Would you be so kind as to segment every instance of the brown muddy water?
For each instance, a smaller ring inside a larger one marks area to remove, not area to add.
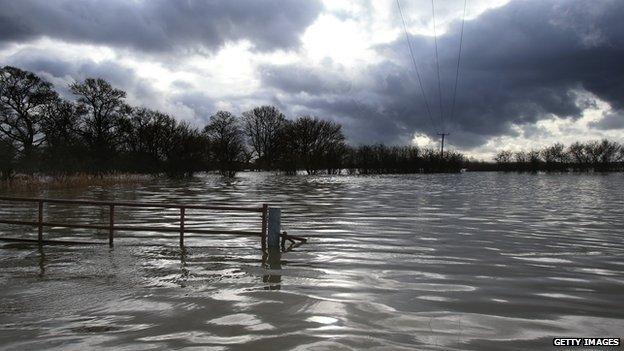
[[[81,199],[253,205],[265,202],[282,206],[284,228],[292,234],[308,237],[310,242],[265,261],[256,238],[223,236],[187,239],[187,250],[180,250],[176,236],[156,239],[156,233],[144,233],[145,238],[118,237],[112,250],[105,246],[43,246],[0,242],[0,348],[6,350],[83,350],[92,349],[147,350],[189,349],[206,350],[347,350],[376,349],[399,350],[472,350],[551,349],[553,336],[624,337],[624,174],[546,175],[481,173],[364,177],[291,177],[246,172],[230,183],[212,175],[181,181],[158,179],[139,184],[15,193],[10,195]],[[256,229],[260,223],[256,215],[222,216],[214,213],[188,211],[187,226]],[[106,209],[51,205],[45,209],[48,221],[107,222]],[[130,210],[118,213],[118,223],[176,226],[176,211]],[[54,229],[45,229],[46,238],[82,239],[106,241],[107,232]],[[36,205],[1,203],[0,216],[36,220]],[[36,237],[36,229],[1,225],[0,235]]]

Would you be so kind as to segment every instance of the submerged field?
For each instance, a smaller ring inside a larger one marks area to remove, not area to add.
[[[256,205],[265,202],[282,206],[285,231],[310,238],[308,243],[266,261],[255,238],[227,237],[188,238],[186,251],[179,250],[176,237],[118,238],[113,249],[103,246],[46,246],[0,243],[0,348],[11,350],[36,349],[169,349],[194,346],[211,350],[292,349],[416,349],[449,350],[551,349],[553,336],[620,337],[624,324],[620,301],[624,293],[624,176],[620,174],[540,174],[465,173],[461,174],[352,177],[291,177],[262,173],[243,173],[229,183],[216,176],[197,177],[191,180],[147,179],[137,182],[64,188],[1,190],[3,195],[131,201],[161,201],[187,203]],[[260,220],[252,215],[228,216],[198,211],[189,213],[189,226],[246,229],[258,228]],[[84,222],[106,222],[107,209],[62,207],[46,208],[50,219]],[[176,211],[128,211],[118,214],[120,222],[175,227]],[[106,241],[106,232],[49,229],[44,234],[48,238]],[[36,205],[7,206],[2,202],[0,217],[35,220]],[[36,229],[1,225],[0,236],[36,236]]]

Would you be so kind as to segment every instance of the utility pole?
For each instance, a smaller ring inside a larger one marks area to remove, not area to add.
[[[450,133],[438,133],[436,134],[441,136],[441,157],[444,157],[444,148],[445,136],[450,135]]]

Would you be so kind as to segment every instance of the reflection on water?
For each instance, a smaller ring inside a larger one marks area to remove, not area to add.
[[[281,249],[272,248],[268,248],[262,255],[263,268],[265,269],[265,274],[263,277],[263,282],[268,284],[264,289],[273,290],[280,290],[281,276],[282,263],[281,259],[282,259]]]
[[[142,239],[120,232],[112,250],[105,246],[44,246],[0,243],[0,346],[6,349],[154,349],[193,348],[213,350],[282,349],[409,349],[454,350],[550,349],[553,336],[621,336],[624,325],[620,296],[624,295],[624,194],[623,175],[535,175],[469,174],[356,177],[292,177],[245,173],[227,184],[218,177],[208,176],[185,181],[155,180],[145,184],[44,191],[11,195],[107,200],[256,205],[264,201],[284,207],[284,227],[289,233],[310,238],[308,243],[285,252],[262,253],[257,239],[245,237],[211,236],[187,238],[185,250],[179,249],[177,237],[145,232]],[[227,216],[217,213],[189,211],[186,226],[258,230],[259,217],[248,214]],[[45,210],[48,221],[66,220],[78,223],[107,222],[107,209],[49,205]],[[117,223],[177,226],[177,211],[149,211],[133,209],[118,213]],[[107,232],[50,228],[43,233],[46,238],[101,240],[106,244]],[[36,219],[36,205],[2,206],[1,215],[28,220]],[[3,225],[0,235],[36,237],[36,229]]]

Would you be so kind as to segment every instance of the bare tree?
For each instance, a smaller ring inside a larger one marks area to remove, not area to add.
[[[131,113],[128,118],[122,119],[120,134],[122,135],[123,144],[122,148],[128,163],[127,167],[133,169],[137,169],[143,172],[150,173],[159,173],[162,169],[163,164],[165,160],[166,149],[172,142],[178,123],[173,117],[161,112],[145,108],[133,108]]]
[[[568,147],[568,154],[573,164],[576,169],[585,170],[589,165],[589,157],[586,150],[585,146],[578,141]]]
[[[521,163],[519,164],[527,163],[528,161],[528,156],[526,152],[522,151],[517,151],[519,152],[515,152],[513,156],[516,163]]]
[[[105,169],[112,169],[111,162],[114,158],[120,143],[119,136],[117,129],[122,118],[129,113],[131,109],[126,105],[124,101],[126,94],[123,90],[115,89],[106,81],[100,78],[87,78],[84,82],[80,83],[77,82],[70,85],[70,89],[78,98],[77,100],[80,107],[84,109],[87,113],[83,121],[84,125],[81,132],[95,162],[96,172],[101,172]]]
[[[498,152],[494,158],[494,159],[498,166],[500,170],[508,171],[510,170],[513,153],[511,151],[505,150],[501,150],[503,151]]]
[[[41,79],[33,73],[9,66],[5,66],[0,71],[0,132],[13,142],[9,144],[15,147],[21,159],[27,164],[26,168],[31,169],[35,150],[39,146],[44,142],[45,136],[42,132],[41,127],[46,105],[57,99],[57,93],[53,91],[52,84]]]
[[[79,130],[85,111],[75,103],[58,98],[46,108],[45,117],[42,123],[42,129],[46,137],[46,141],[44,145],[43,161],[45,166],[48,170],[56,175],[63,175],[80,171],[84,164],[85,158],[84,145],[80,137]]]
[[[622,163],[623,161],[624,163],[624,145],[620,145],[620,147],[618,153],[616,157],[616,162]]]
[[[542,157],[546,164],[546,169],[551,171],[556,170],[563,170],[568,162],[569,158],[568,154],[565,151],[565,146],[560,143],[556,143],[551,146],[544,148],[540,153]]]
[[[198,130],[187,123],[182,122],[177,124],[173,132],[169,144],[164,147],[165,153],[165,171],[168,175],[178,177],[182,176],[185,177],[192,176],[195,172],[205,170],[207,158],[208,141],[206,136]]]
[[[338,164],[345,150],[345,139],[340,125],[332,121],[322,120],[308,116],[302,116],[287,127],[285,135],[290,151],[295,153],[300,165],[309,174],[315,174],[320,170],[325,169],[329,172],[339,166]]]
[[[280,134],[282,129],[286,124],[286,118],[275,106],[260,106],[243,113],[243,129],[249,140],[251,147],[257,158],[257,161],[261,168],[266,169],[271,169],[274,165],[277,158],[281,139]]]
[[[583,145],[584,152],[587,157],[588,161],[592,166],[592,167],[596,167],[600,162],[602,152],[600,149],[600,143],[597,141],[590,141],[592,142],[588,142]]]
[[[0,180],[6,180],[10,179],[13,175],[15,158],[15,148],[11,146],[12,141],[0,136]]]
[[[602,168],[605,170],[609,167],[609,165],[618,161],[618,155],[620,151],[621,147],[618,143],[610,141],[604,138],[598,145],[599,160]]]
[[[219,172],[223,175],[229,177],[233,177],[240,168],[246,159],[246,152],[244,142],[244,135],[239,122],[236,117],[229,112],[225,111],[218,111],[215,115],[211,116],[209,124],[204,128],[204,132],[208,137],[212,159],[216,161]]]
[[[567,147],[560,143],[556,143],[541,150],[532,150],[528,152],[522,151],[515,153],[515,162],[512,166],[513,169],[520,171],[537,171],[541,170],[550,171],[564,171],[568,170],[585,171],[592,169],[598,171],[622,171],[624,164],[624,146],[616,142],[604,139],[600,141],[576,142]],[[506,157],[504,151],[498,154],[495,160],[499,162]]]
[[[540,153],[540,151],[536,150],[530,150],[527,155],[528,155],[530,171],[535,172],[539,171],[540,169],[540,165],[542,161]]]

